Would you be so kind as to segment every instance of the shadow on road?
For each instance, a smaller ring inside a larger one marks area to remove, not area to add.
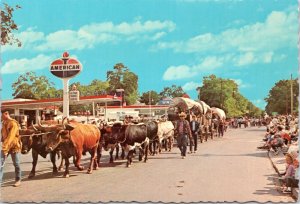
[[[59,172],[55,175],[53,175],[52,170],[52,169],[48,171],[46,170],[41,171],[37,171],[35,177],[28,179],[28,174],[29,176],[30,171],[24,171],[22,172],[23,176],[22,178],[22,182],[29,182],[37,180],[51,179],[56,178],[63,178],[63,171]],[[5,174],[5,177],[8,177],[8,179],[5,179],[1,187],[11,187],[15,182],[14,177],[15,173],[13,172],[9,172]],[[70,177],[76,176],[78,175],[70,174]],[[70,173],[72,173],[71,170]]]
[[[267,157],[267,153],[265,152],[255,152],[257,153],[241,154],[207,154],[193,155],[190,156],[208,157],[213,157],[217,156],[216,157],[220,156],[223,157],[221,156],[228,157],[226,156],[233,157],[238,156],[236,157],[243,156],[247,156],[262,157]]]
[[[260,132],[266,132],[266,129],[247,129],[247,131],[251,131]]]
[[[277,191],[276,187],[272,186],[274,187],[265,187],[265,189],[261,190],[257,190],[252,194],[261,195],[266,195],[279,196],[283,196]]]
[[[151,161],[153,159],[183,159],[179,156],[181,155],[179,153],[178,156],[170,157],[162,157],[164,156],[156,157],[151,157]]]
[[[270,175],[263,175],[267,177],[267,180],[271,181],[271,183],[266,184],[271,187],[263,187],[266,189],[262,190],[255,190],[257,191],[252,194],[261,195],[267,195],[278,196],[282,196],[283,194],[284,193],[280,192],[280,186],[278,182],[278,176],[277,176],[274,174]]]

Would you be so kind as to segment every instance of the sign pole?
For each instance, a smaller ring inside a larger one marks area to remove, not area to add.
[[[63,117],[69,117],[69,100],[70,102],[69,95],[69,82],[70,78],[74,77],[81,72],[82,68],[82,66],[80,62],[75,58],[73,58],[69,57],[69,53],[68,52],[64,52],[62,58],[57,59],[52,62],[50,66],[50,72],[57,77],[62,78],[63,82]],[[74,94],[71,98],[72,100],[77,101],[79,100],[79,92],[75,90],[76,86],[75,85],[74,92],[72,89],[72,94]]]
[[[291,97],[290,95],[291,99],[291,114],[293,117],[293,82],[292,73],[291,75],[291,79],[290,84],[291,82],[291,89],[290,87],[291,91],[290,89],[291,93]]]
[[[68,119],[69,115],[69,78],[64,78],[63,81],[63,117],[67,117]]]

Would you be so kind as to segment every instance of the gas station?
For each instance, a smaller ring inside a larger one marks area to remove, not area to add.
[[[1,105],[3,109],[10,109],[11,115],[17,117],[25,118],[27,125],[31,125],[31,122],[36,123],[39,119],[48,120],[56,120],[65,117],[70,117],[69,112],[69,105],[92,105],[92,113],[87,112],[83,113],[79,112],[74,114],[74,112],[72,117],[81,116],[97,118],[104,120],[120,120],[126,115],[132,115],[136,117],[143,116],[152,117],[166,114],[169,105],[141,105],[141,104],[129,106],[124,106],[122,97],[114,95],[103,95],[81,96],[75,85],[69,92],[69,80],[81,72],[82,68],[81,64],[77,59],[69,57],[69,53],[64,52],[62,57],[53,61],[50,66],[50,71],[53,75],[62,79],[63,85],[63,98],[51,98],[38,100],[30,99],[20,99],[22,98],[1,101]],[[59,107],[63,106],[63,113],[59,112]],[[117,89],[116,92],[124,92],[124,89]],[[46,113],[48,117],[44,117]],[[21,119],[18,120],[21,124]],[[114,106],[110,105],[114,103]],[[88,122],[87,118],[86,122]]]
[[[50,99],[35,100],[29,99],[19,99],[5,100],[1,102],[1,107],[4,109],[10,109],[11,114],[18,116],[18,115],[26,115],[30,117],[28,123],[29,125],[33,119],[34,124],[41,116],[43,112],[51,111],[53,116],[57,116],[59,111],[58,108],[63,105],[63,98],[52,98]],[[122,99],[123,98],[109,95],[98,95],[94,96],[84,96],[80,97],[78,101],[72,101],[71,104],[76,105],[84,104],[82,105],[92,104],[93,110],[90,116],[96,116],[97,110],[97,104],[105,104],[106,108],[108,104],[112,102],[116,102],[120,104],[122,103]],[[49,119],[55,119],[54,117]]]

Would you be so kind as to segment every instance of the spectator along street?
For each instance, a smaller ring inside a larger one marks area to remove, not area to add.
[[[32,159],[30,154],[22,155],[23,183],[19,188],[12,187],[14,180],[14,169],[10,159],[5,167],[4,183],[2,189],[2,202],[32,201],[37,202],[45,201],[52,202],[80,201],[85,202],[90,201],[94,202],[101,201],[137,201],[188,202],[208,201],[213,202],[233,201],[244,202],[249,201],[268,202],[295,202],[293,198],[279,192],[274,179],[278,177],[265,150],[257,149],[258,144],[262,143],[266,130],[264,126],[235,129],[229,128],[223,138],[215,138],[199,144],[197,153],[187,155],[186,159],[181,159],[179,149],[174,146],[171,152],[163,151],[160,155],[150,156],[147,163],[141,162],[135,156],[132,168],[126,168],[126,160],[118,160],[113,164],[109,164],[109,156],[106,151],[101,162],[101,167],[90,175],[83,171],[79,171],[72,166],[70,170],[70,178],[63,178],[63,171],[56,177],[52,177],[52,166],[50,160],[39,157],[36,176],[32,179],[27,179],[31,166]],[[85,156],[82,161],[86,168],[89,161],[89,156]]]

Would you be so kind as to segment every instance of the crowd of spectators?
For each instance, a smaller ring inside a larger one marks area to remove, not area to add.
[[[266,119],[265,119],[261,117],[250,117],[244,116],[246,117],[238,117],[232,118],[227,121],[228,122],[230,127],[233,128],[238,128],[257,127],[261,127],[261,126],[266,124],[267,123]]]
[[[260,149],[265,149],[269,151],[272,151],[275,156],[281,151],[285,155],[286,171],[280,175],[279,179],[281,186],[281,190],[284,192],[290,192],[291,188],[298,187],[299,180],[298,175],[299,164],[298,159],[299,150],[298,145],[298,135],[299,131],[298,126],[298,118],[290,115],[285,116],[283,115],[279,115],[281,116],[271,117],[268,125],[267,123],[267,130],[263,139],[264,143],[265,142],[263,146],[257,147]]]

